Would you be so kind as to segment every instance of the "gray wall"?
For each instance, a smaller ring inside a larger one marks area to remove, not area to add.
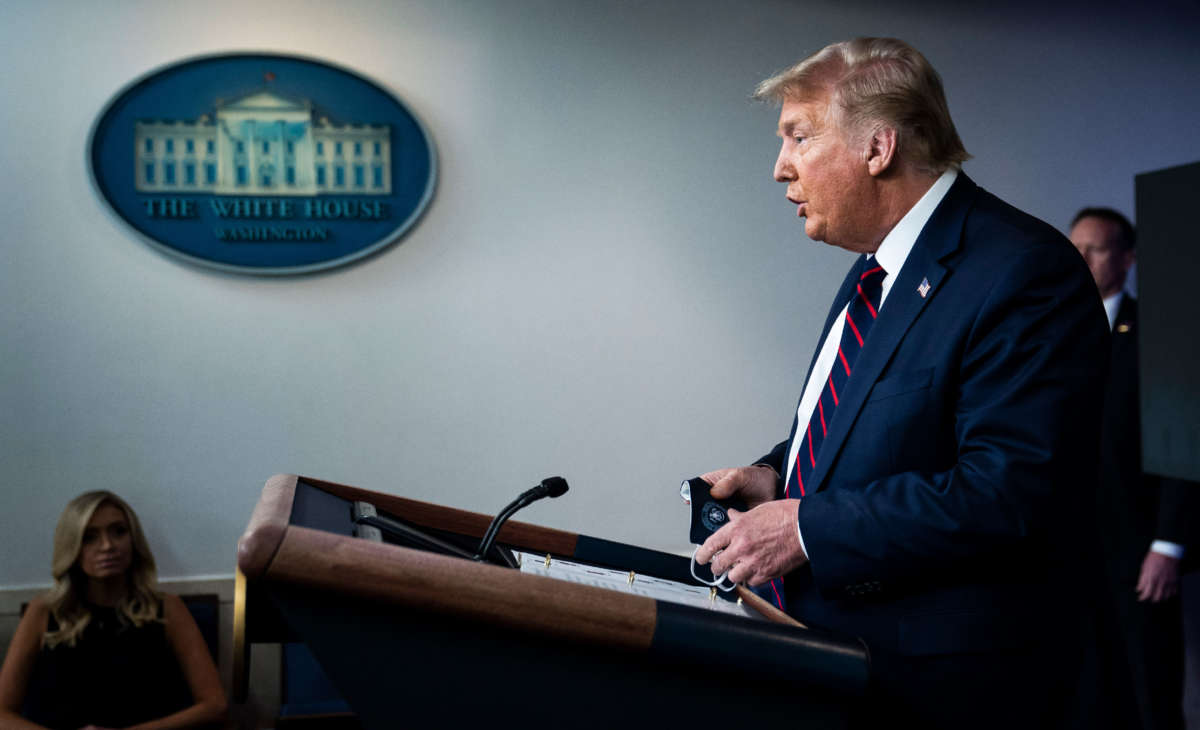
[[[830,298],[851,256],[808,241],[770,172],[775,153],[774,110],[746,101],[755,81],[829,41],[868,33],[910,39],[942,71],[962,137],[975,156],[965,170],[993,192],[1061,227],[1084,204],[1111,204],[1132,214],[1133,174],[1200,158],[1197,11],[1129,9],[1088,17],[1031,4],[978,10],[965,3],[635,2],[443,2],[39,2],[7,2],[0,31],[0,171],[0,479],[0,587],[46,583],[52,526],[65,501],[85,488],[112,487],[139,509],[166,578],[231,574],[236,543],[267,476],[290,471],[480,511],[492,511],[546,474],[561,473],[573,484],[569,495],[525,512],[529,521],[667,550],[686,550],[686,516],[675,492],[680,478],[755,458],[781,438]],[[403,97],[432,130],[440,155],[440,189],[425,219],[399,244],[361,264],[322,275],[282,280],[232,277],[191,268],[154,252],[111,215],[89,184],[84,151],[90,125],[107,100],[133,78],[185,56],[232,50],[264,50],[314,55],[365,73]]]

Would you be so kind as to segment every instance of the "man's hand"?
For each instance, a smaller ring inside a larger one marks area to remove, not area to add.
[[[759,585],[790,572],[808,561],[800,544],[797,523],[798,500],[778,500],[762,504],[744,513],[729,509],[730,522],[712,535],[696,552],[696,562],[702,564],[712,562],[711,570],[715,576],[728,571],[728,579],[735,583],[744,582],[749,585]],[[750,502],[750,496],[742,490],[741,495]],[[771,472],[765,469],[752,468],[756,470]]]
[[[750,509],[774,500],[777,488],[778,476],[772,468],[765,466],[748,466],[744,467],[720,469],[703,474],[700,478],[712,485],[710,495],[716,499],[723,500],[735,495],[741,497]]]
[[[1169,599],[1177,594],[1179,585],[1179,572],[1178,568],[1179,560],[1153,551],[1148,551],[1143,561],[1136,588],[1139,601],[1147,601],[1155,603]]]

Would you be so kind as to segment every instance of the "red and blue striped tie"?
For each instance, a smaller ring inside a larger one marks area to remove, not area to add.
[[[802,439],[795,463],[784,490],[784,498],[803,498],[807,492],[807,484],[839,402],[839,394],[844,391],[858,356],[878,315],[883,281],[887,272],[872,259],[864,262],[855,291],[846,312],[844,325],[836,359],[824,385]],[[783,582],[781,577],[755,590],[784,610]]]
[[[868,335],[878,315],[883,280],[887,272],[872,259],[866,262],[845,315],[845,321],[836,359],[823,387],[797,452],[797,457],[784,492],[784,498],[806,496],[808,481],[839,402],[839,393],[843,392]]]

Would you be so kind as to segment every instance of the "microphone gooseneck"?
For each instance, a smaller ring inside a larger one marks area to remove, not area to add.
[[[540,484],[524,492],[515,500],[504,508],[491,522],[480,543],[478,551],[474,556],[474,560],[479,561],[484,560],[503,524],[516,512],[533,502],[546,497],[556,498],[568,491],[568,483],[560,476],[553,476],[542,480]]]

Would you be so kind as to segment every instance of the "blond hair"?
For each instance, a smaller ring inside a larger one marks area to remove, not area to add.
[[[129,526],[133,553],[128,575],[129,590],[117,607],[118,614],[136,626],[155,621],[161,622],[161,595],[157,590],[156,565],[136,514],[126,502],[112,492],[101,490],[86,492],[71,500],[64,509],[55,528],[52,561],[53,586],[45,596],[48,609],[59,626],[56,630],[46,632],[43,641],[48,648],[61,644],[73,647],[93,617],[86,601],[87,582],[79,563],[85,529],[96,511],[102,504],[110,504],[122,511]]]
[[[780,102],[825,94],[830,102],[830,110],[839,128],[852,135],[869,135],[882,125],[894,128],[899,138],[899,155],[920,171],[934,176],[970,158],[953,124],[940,76],[920,52],[903,41],[892,38],[857,38],[830,45],[760,83],[754,95],[757,100]]]

